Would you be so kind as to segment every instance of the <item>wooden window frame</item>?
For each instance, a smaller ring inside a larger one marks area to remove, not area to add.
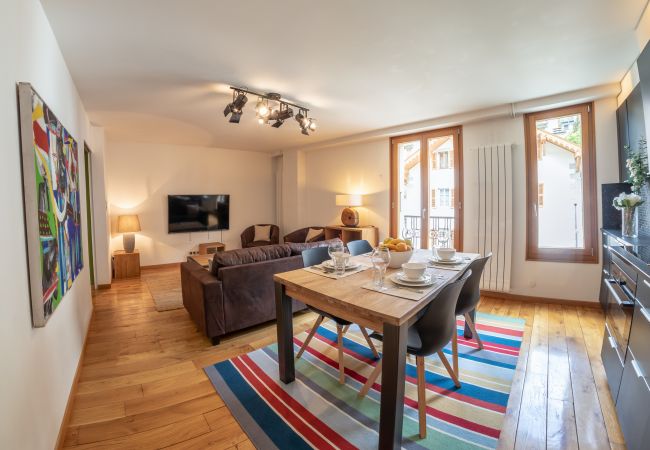
[[[452,135],[454,140],[454,151],[450,153],[450,161],[453,157],[453,164],[451,168],[454,172],[454,185],[453,190],[455,194],[455,220],[457,225],[454,231],[454,246],[458,252],[463,250],[463,199],[463,140],[462,125],[440,129],[392,137],[390,139],[390,235],[396,237],[399,227],[399,212],[397,208],[399,200],[399,169],[398,144],[419,140],[421,152],[421,180],[428,180],[429,160],[428,139]],[[421,236],[426,236],[426,239],[421,239],[423,249],[429,248],[429,218],[422,223]],[[421,187],[421,198],[428,198],[430,186],[423,183]],[[421,202],[431,208],[430,202]]]
[[[526,157],[526,202],[527,206],[526,249],[526,260],[540,261],[595,264],[599,263],[598,240],[596,152],[595,141],[594,108],[593,102],[589,102],[572,106],[559,108],[526,114],[524,118]],[[581,114],[582,132],[583,209],[584,249],[562,248],[538,248],[538,226],[537,213],[539,209],[538,180],[538,154],[536,132],[536,121],[551,118],[577,114]]]

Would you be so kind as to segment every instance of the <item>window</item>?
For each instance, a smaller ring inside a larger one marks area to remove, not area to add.
[[[527,193],[527,260],[594,263],[598,263],[597,242],[597,231],[596,182],[593,113],[593,105],[589,103],[575,106],[528,114],[525,117],[526,143]]]
[[[438,190],[439,192],[439,207],[442,207],[447,208],[451,207],[451,192],[449,188],[442,188]]]
[[[439,151],[438,153],[437,151],[438,163],[438,168],[441,169],[449,169],[450,167],[450,157],[449,159],[450,152],[448,151]]]

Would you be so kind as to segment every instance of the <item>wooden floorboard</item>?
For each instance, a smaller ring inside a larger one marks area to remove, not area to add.
[[[270,323],[228,336],[217,346],[212,346],[209,340],[198,332],[184,309],[157,313],[145,283],[138,279],[114,282],[110,289],[96,291],[93,299],[95,310],[88,337],[86,351],[64,443],[65,448],[117,448],[225,449],[248,450],[254,446],[213,389],[202,368],[275,342],[275,325]],[[522,346],[499,444],[499,449],[607,449],[621,449],[625,447],[600,358],[604,319],[599,309],[484,298],[478,309],[488,313],[524,318],[526,323]],[[293,329],[296,333],[306,330],[316,317],[311,313],[300,313],[295,316]],[[163,274],[170,269],[148,269]]]

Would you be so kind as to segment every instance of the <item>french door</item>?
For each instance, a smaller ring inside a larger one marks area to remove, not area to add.
[[[415,248],[452,247],[462,251],[462,128],[461,126],[391,138],[391,237],[411,239]]]

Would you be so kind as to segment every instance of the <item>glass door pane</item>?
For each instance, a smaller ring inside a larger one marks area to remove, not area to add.
[[[453,134],[427,138],[429,168],[428,169],[429,187],[428,191],[429,199],[428,205],[429,213],[428,231],[430,248],[441,247],[454,247],[455,237],[455,201],[454,138]]]
[[[581,113],[535,121],[537,149],[537,202],[538,248],[569,248],[580,249],[584,248],[583,189],[582,148],[582,125]]]
[[[411,239],[415,248],[421,248],[421,212],[422,208],[421,203],[421,167],[420,140],[397,143],[398,179],[397,178],[398,191],[398,218],[397,222],[398,234],[397,238]]]

